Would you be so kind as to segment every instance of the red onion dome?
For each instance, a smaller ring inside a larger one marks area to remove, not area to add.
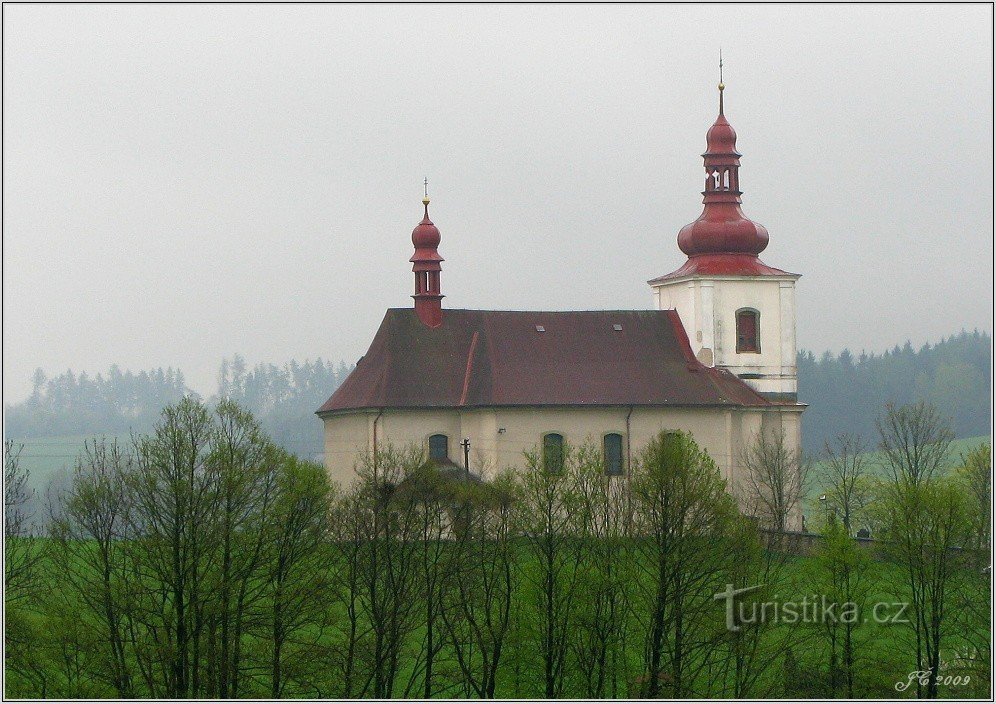
[[[736,151],[736,132],[722,113],[721,113],[707,132],[707,154],[735,154],[740,155]]]
[[[711,253],[724,253],[757,255],[765,249],[770,238],[765,227],[746,218],[737,203],[709,203],[697,220],[683,227],[678,234],[678,246],[688,256]]]
[[[435,249],[440,243],[441,239],[439,230],[432,222],[429,218],[428,211],[428,198],[423,201],[425,208],[425,213],[424,217],[414,229],[412,233],[412,241],[416,249]]]

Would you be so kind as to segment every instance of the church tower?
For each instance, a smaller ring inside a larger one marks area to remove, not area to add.
[[[428,212],[429,201],[426,182],[426,194],[422,202],[425,208],[424,217],[412,232],[412,240],[415,250],[410,260],[415,277],[415,291],[413,295],[415,311],[420,320],[428,327],[435,328],[442,324],[441,293],[441,284],[440,279],[442,258],[437,249],[441,240],[440,232],[430,219]]]
[[[700,362],[727,369],[772,401],[794,403],[797,399],[795,312],[795,285],[800,276],[765,265],[757,256],[768,246],[768,232],[763,226],[748,219],[742,211],[739,172],[741,155],[736,149],[736,133],[724,115],[723,88],[722,77],[719,86],[719,115],[707,133],[707,149],[703,156],[706,175],[703,196],[704,209],[700,217],[680,230],[677,245],[689,258],[680,269],[650,281],[656,309],[676,309]]]

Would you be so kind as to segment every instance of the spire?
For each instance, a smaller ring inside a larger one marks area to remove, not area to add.
[[[725,86],[722,81],[722,58],[720,58],[720,113],[707,133],[707,150],[703,155],[706,177],[703,195],[704,210],[699,219],[683,228],[678,237],[678,244],[682,251],[691,257],[704,254],[755,258],[768,244],[768,233],[764,227],[746,218],[740,207],[742,193],[739,187],[740,154],[736,149],[736,133],[724,114],[723,98]]]
[[[441,262],[444,261],[437,251],[441,238],[439,231],[429,218],[428,207],[430,200],[427,194],[427,177],[424,181],[424,218],[412,231],[412,240],[415,250],[410,260],[413,264],[412,270],[415,275],[415,312],[425,325],[432,329],[442,324],[440,282]]]
[[[719,94],[719,116],[724,114],[723,92],[725,88],[723,80],[723,69],[722,50],[720,46],[719,70],[720,74],[720,78],[718,86]]]

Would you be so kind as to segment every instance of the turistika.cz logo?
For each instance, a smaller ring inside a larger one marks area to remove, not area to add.
[[[801,600],[779,601],[777,595],[770,601],[751,601],[741,598],[763,588],[763,584],[736,589],[732,584],[727,584],[725,590],[714,595],[714,600],[725,601],[727,630],[734,632],[739,631],[743,625],[766,624],[824,624],[829,623],[858,624],[870,620],[880,624],[909,623],[906,613],[909,605],[904,602],[876,602],[862,612],[862,607],[854,602],[837,602],[823,595],[804,596]]]

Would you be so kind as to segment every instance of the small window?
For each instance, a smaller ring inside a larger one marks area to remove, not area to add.
[[[564,460],[564,440],[562,435],[557,433],[549,433],[543,436],[543,466],[546,471],[554,473],[558,473],[563,470]]]
[[[617,433],[609,433],[604,436],[603,441],[603,447],[605,471],[607,475],[616,476],[623,474],[623,439],[621,435]]]
[[[429,437],[429,455],[430,459],[438,461],[443,461],[448,459],[448,436],[441,434],[435,434]]]
[[[736,349],[737,353],[760,353],[759,336],[759,312],[754,309],[741,309],[736,312],[736,332],[737,336]]]

